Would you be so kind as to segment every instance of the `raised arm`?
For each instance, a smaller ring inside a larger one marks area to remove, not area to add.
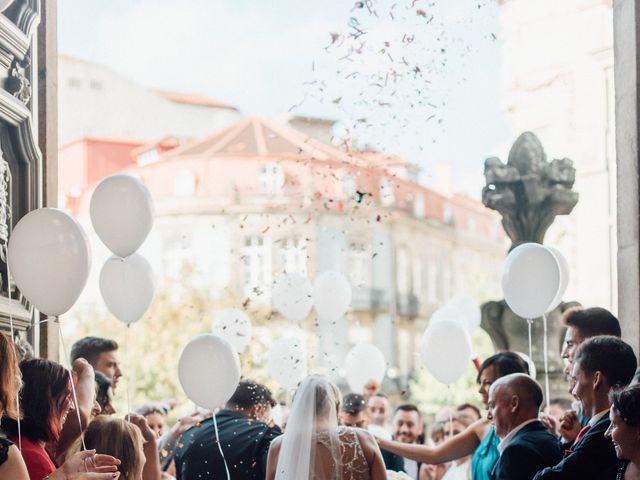
[[[90,421],[95,395],[95,380],[93,367],[83,358],[78,358],[73,362],[72,371],[74,379],[74,384],[77,397],[77,406],[79,414],[75,411],[70,412],[62,428],[60,439],[54,447],[56,456],[59,460],[65,458],[67,451],[71,448],[74,443],[86,429]],[[78,419],[79,415],[81,422],[81,426],[79,426]]]
[[[160,480],[162,476],[160,465],[159,455],[157,445],[157,439],[155,434],[149,427],[145,418],[136,414],[128,414],[129,421],[138,427],[142,433],[144,441],[143,449],[146,460],[143,467],[142,476],[142,480]]]
[[[488,420],[484,419],[480,419],[468,427],[462,432],[439,445],[435,447],[429,447],[424,445],[412,444],[386,440],[376,437],[378,444],[381,448],[406,458],[412,459],[419,462],[434,464],[442,463],[458,459],[473,454],[484,435],[489,424]]]

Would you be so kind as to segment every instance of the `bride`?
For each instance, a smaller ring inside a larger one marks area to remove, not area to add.
[[[267,480],[381,480],[387,478],[384,463],[378,446],[371,434],[364,430],[338,426],[337,418],[340,401],[340,393],[336,386],[322,376],[309,376],[300,385],[295,393],[285,433],[273,441],[269,451],[267,467]]]

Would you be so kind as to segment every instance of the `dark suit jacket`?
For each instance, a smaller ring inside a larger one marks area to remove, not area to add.
[[[381,449],[381,453],[385,464],[385,469],[398,472],[404,471],[404,458],[391,452],[387,450]]]
[[[554,465],[562,459],[562,454],[556,437],[549,432],[538,420],[525,426],[508,442],[492,472],[492,480],[531,480],[539,470],[545,467]]]
[[[263,422],[251,420],[233,410],[222,410],[216,414],[220,442],[232,480],[261,480],[265,478],[268,451],[272,440],[282,433],[278,427],[271,428]],[[176,449],[175,458],[177,480],[208,479],[227,479],[225,468],[216,440],[213,419],[206,419],[199,427],[190,429],[181,436]]]
[[[565,452],[564,459],[555,466],[542,470],[535,476],[533,480],[547,480],[564,479],[568,480],[579,479],[599,479],[606,478],[607,472],[614,468],[618,462],[612,442],[603,435],[610,424],[609,416],[605,414],[584,436],[580,441],[573,445],[571,451]]]

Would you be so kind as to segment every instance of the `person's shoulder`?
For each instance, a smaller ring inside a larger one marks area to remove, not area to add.
[[[352,434],[356,436],[360,444],[364,450],[373,450],[377,444],[374,436],[367,430],[359,428],[346,427],[348,431],[352,432]]]
[[[492,428],[492,426],[489,420],[485,418],[480,418],[482,419],[477,420],[467,427],[468,430],[472,430],[475,433],[479,440],[481,440],[489,433]]]

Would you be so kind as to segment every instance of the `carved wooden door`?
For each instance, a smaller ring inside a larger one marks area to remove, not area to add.
[[[56,90],[55,1],[41,0],[4,0],[0,5],[9,3],[0,15],[0,300],[0,329],[9,333],[12,321],[15,334],[23,342],[28,342],[37,354],[44,356],[55,356],[54,342],[49,342],[50,327],[42,328],[33,320],[39,317],[7,275],[7,244],[13,227],[19,219],[31,210],[45,206],[55,206],[56,192]]]

